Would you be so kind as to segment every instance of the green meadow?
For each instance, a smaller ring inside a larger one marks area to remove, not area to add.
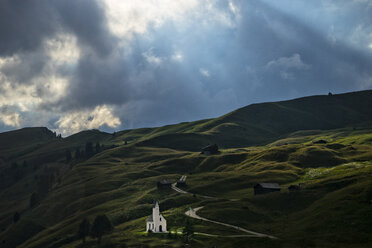
[[[111,134],[93,130],[85,131],[61,139],[46,128],[28,128],[0,134],[0,247],[64,247],[183,247],[187,243],[192,247],[297,247],[372,247],[372,90],[341,95],[308,97],[290,101],[250,105],[218,118],[155,128],[147,128],[121,131]],[[95,239],[88,237],[85,246],[77,236],[80,222],[86,217],[91,223],[98,214],[107,214],[114,227],[113,231],[103,237],[102,243],[98,245]],[[274,236],[279,239],[251,237],[233,237],[246,234],[235,229],[191,218],[195,233],[188,242],[182,232],[188,217],[184,214],[190,207],[194,208],[204,206],[197,214],[208,219],[235,225],[250,230]],[[171,234],[145,233],[145,221],[151,213],[152,202],[156,199],[160,202],[160,208],[167,221]],[[171,189],[158,189],[155,184],[164,178],[174,182],[183,175],[187,175],[187,186],[181,188],[192,194],[181,194]],[[262,195],[254,195],[253,186],[261,182],[273,182],[281,184],[281,191]],[[211,155],[200,154],[201,147],[216,142],[220,148],[219,153]],[[36,191],[38,195],[36,203],[30,207],[30,198]],[[299,190],[289,191],[287,186],[302,184]],[[90,141],[95,152],[88,156],[87,145]],[[20,213],[20,219],[14,223],[13,217],[15,212]],[[81,154],[75,155],[78,148]]]

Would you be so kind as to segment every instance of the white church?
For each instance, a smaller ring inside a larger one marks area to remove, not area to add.
[[[165,218],[164,218],[160,212],[159,208],[159,204],[158,201],[154,201],[153,207],[152,209],[152,213],[147,220],[146,227],[146,231],[149,232],[167,232],[167,226]]]

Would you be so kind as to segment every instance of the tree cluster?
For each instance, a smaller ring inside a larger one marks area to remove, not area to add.
[[[32,172],[32,168],[29,167],[27,161],[23,161],[23,163],[19,163],[18,161],[14,161],[10,163],[5,163],[5,160],[0,159],[0,188],[3,188],[8,187],[24,178],[28,173]]]
[[[85,159],[83,158],[87,159],[102,151],[103,149],[103,145],[102,145],[98,142],[97,142],[94,147],[92,142],[86,142],[85,146],[85,150],[81,151],[80,148],[81,147],[77,147],[75,151],[75,155],[74,157],[76,160]],[[72,153],[68,154],[69,150],[67,153],[66,151],[66,161],[71,161],[67,158],[69,158],[71,154]]]
[[[35,175],[35,180],[37,180],[36,186],[37,186],[36,191],[32,193],[30,197],[29,204],[30,208],[32,208],[39,204],[42,198],[43,198],[47,195],[49,191],[60,177],[59,178],[60,173],[59,169],[51,167],[45,166],[43,170],[40,174]]]
[[[85,244],[87,235],[88,236],[90,236],[94,238],[97,238],[97,243],[100,244],[101,242],[102,236],[109,233],[113,230],[113,226],[111,222],[105,214],[103,214],[95,217],[93,224],[92,226],[87,218],[83,219],[79,226],[78,235],[78,237],[82,239],[83,244]]]

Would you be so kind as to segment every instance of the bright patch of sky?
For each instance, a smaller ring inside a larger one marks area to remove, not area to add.
[[[202,75],[206,77],[210,77],[210,73],[207,69],[201,68],[199,69],[201,70],[199,70]]]
[[[372,87],[372,5],[371,0],[264,0],[260,1],[226,0],[145,0],[141,1],[125,0],[66,0],[31,3],[27,1],[1,1],[0,6],[0,110],[0,131],[27,126],[46,126],[64,135],[68,135],[85,129],[98,128],[108,131],[131,128],[154,126],[219,116],[237,108],[256,102],[281,100],[307,95],[368,89]]]
[[[372,28],[370,24],[372,11],[372,0],[341,0],[337,1],[333,0],[316,0],[308,1],[286,0],[276,1],[278,0],[262,0],[267,4],[291,16],[295,19],[303,22],[307,25],[329,36],[334,41],[346,42],[350,44],[358,46],[362,48],[368,47],[371,39],[369,34],[372,32]],[[365,22],[361,22],[361,18],[363,18]]]
[[[110,128],[114,128],[118,127],[121,123],[120,119],[113,114],[113,107],[105,105],[95,107],[93,110],[78,111],[67,114],[62,117],[55,123],[62,135],[66,135],[88,129],[94,129],[105,125]]]

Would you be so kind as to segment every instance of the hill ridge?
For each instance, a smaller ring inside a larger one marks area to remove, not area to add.
[[[87,140],[90,136],[93,141],[104,140],[110,140],[114,142],[127,141],[143,146],[150,146],[181,149],[195,151],[208,144],[217,143],[222,147],[228,148],[267,144],[280,137],[296,131],[316,129],[325,130],[357,125],[366,122],[372,121],[372,90],[366,90],[330,95],[315,95],[274,102],[255,103],[239,108],[220,117],[180,123],[151,128],[141,128],[124,130],[110,134],[96,129],[90,130],[84,130],[64,138],[64,140],[76,141],[80,139]],[[47,130],[51,132],[48,128],[26,128],[0,133],[0,137],[18,132]]]
[[[209,143],[218,143],[223,147],[227,148],[248,146],[253,145],[260,145],[268,143],[277,138],[295,131],[317,129],[325,130],[349,126],[358,125],[363,122],[372,121],[372,90],[354,92],[331,95],[332,96],[324,95],[310,96],[283,101],[252,104],[238,109],[217,118],[188,123],[189,128],[180,133],[159,133],[159,135],[153,135],[157,133],[152,130],[152,136],[147,139],[142,137],[140,144],[153,146],[168,147],[160,137],[166,134],[168,137],[173,136],[173,140],[179,138],[180,142],[176,147],[188,150],[196,150],[205,145]],[[192,145],[188,146],[186,142],[191,133],[199,136],[199,140],[201,144],[197,149]],[[176,130],[177,124],[170,127]]]

